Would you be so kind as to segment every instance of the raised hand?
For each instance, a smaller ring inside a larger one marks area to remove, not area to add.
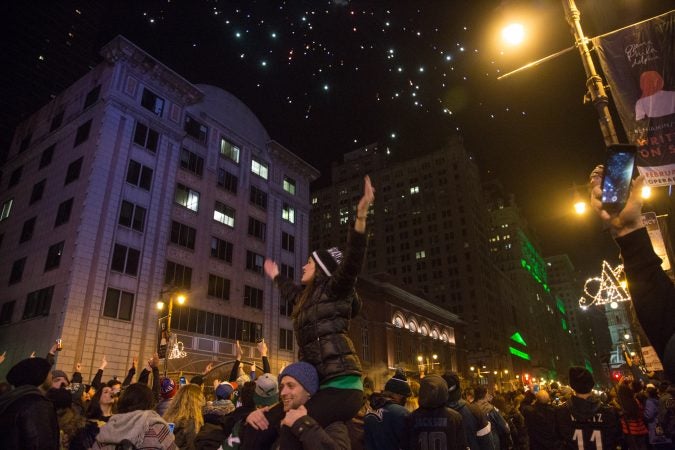
[[[364,176],[364,192],[357,206],[357,217],[362,217],[366,215],[368,211],[369,206],[374,202],[375,196],[375,190],[368,175]]]
[[[132,359],[132,367],[135,368],[136,368],[138,361],[138,356],[134,356]]]
[[[644,185],[644,176],[640,175],[631,182],[631,192],[624,208],[619,213],[610,213],[602,208],[602,179],[605,168],[601,165],[597,165],[590,174],[591,198],[591,205],[601,219],[609,229],[610,233],[615,237],[623,236],[642,227],[641,213],[643,202],[641,191]]]
[[[6,353],[8,352],[4,351],[0,357],[0,364],[4,361],[6,357]]]
[[[108,363],[105,354],[102,358],[100,367],[99,368],[100,370],[104,370]]]
[[[241,361],[243,354],[239,340],[236,340],[235,349],[235,356],[236,360]]]
[[[269,259],[265,259],[264,264],[264,269],[265,273],[270,279],[274,279],[279,273],[279,269],[278,266],[273,260]]]
[[[268,352],[268,348],[264,339],[261,340],[261,341],[257,343],[257,348],[261,355],[262,356],[267,356]]]
[[[149,364],[151,368],[155,368],[159,367],[160,358],[157,352],[155,352],[150,360],[148,360],[148,364]]]
[[[81,362],[79,362],[76,364],[75,371],[77,372],[81,372]]]

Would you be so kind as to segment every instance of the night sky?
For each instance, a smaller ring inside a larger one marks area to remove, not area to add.
[[[546,254],[569,253],[579,269],[599,271],[602,255],[616,260],[616,250],[594,220],[576,218],[570,212],[574,184],[583,186],[592,167],[603,160],[604,145],[593,106],[581,104],[585,89],[585,77],[578,51],[570,52],[540,66],[497,82],[496,77],[529,62],[574,45],[559,0],[503,1],[471,0],[359,1],[336,0],[276,1],[173,0],[169,1],[69,0],[61,1],[13,2],[0,11],[9,37],[1,46],[0,139],[4,150],[18,121],[44,104],[101,60],[97,50],[117,34],[122,34],[191,82],[218,85],[234,94],[251,108],[274,138],[325,173],[319,184],[326,183],[331,162],[340,161],[342,153],[376,141],[388,146],[396,159],[436,149],[451,135],[461,134],[467,149],[474,154],[484,179],[498,178],[515,197],[538,234]],[[663,13],[673,7],[673,0],[577,0],[585,33],[590,37]],[[523,17],[532,30],[526,45],[513,49],[499,42],[498,29],[510,16]]]

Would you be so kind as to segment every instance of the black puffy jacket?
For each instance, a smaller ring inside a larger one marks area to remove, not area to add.
[[[362,369],[352,341],[348,335],[351,318],[357,315],[361,307],[361,302],[354,288],[358,274],[363,264],[367,242],[366,234],[357,232],[350,228],[344,260],[330,278],[326,277],[317,266],[317,275],[311,287],[311,295],[300,304],[304,288],[280,276],[275,277],[275,281],[279,287],[282,299],[293,304],[293,320],[294,330],[299,348],[298,358],[315,366],[321,382],[343,375],[361,375]]]

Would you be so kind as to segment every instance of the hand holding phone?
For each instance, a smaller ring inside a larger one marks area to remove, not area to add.
[[[602,209],[610,213],[618,213],[623,209],[627,202],[631,192],[631,183],[633,175],[636,151],[636,146],[629,144],[613,144],[608,147],[608,153],[605,165],[601,187],[602,187]]]

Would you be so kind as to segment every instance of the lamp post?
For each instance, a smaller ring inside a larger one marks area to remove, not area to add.
[[[173,289],[159,292],[162,299],[164,294],[169,293],[168,313],[167,316],[158,318],[160,337],[160,346],[163,339],[166,341],[167,351],[164,356],[164,376],[166,379],[168,368],[168,355],[169,347],[171,344],[171,323],[174,300],[180,305],[184,304],[186,300],[186,296],[184,294],[180,293]],[[158,310],[163,311],[165,304],[163,300],[159,300],[156,305]],[[166,318],[166,329],[162,330],[161,321]]]

